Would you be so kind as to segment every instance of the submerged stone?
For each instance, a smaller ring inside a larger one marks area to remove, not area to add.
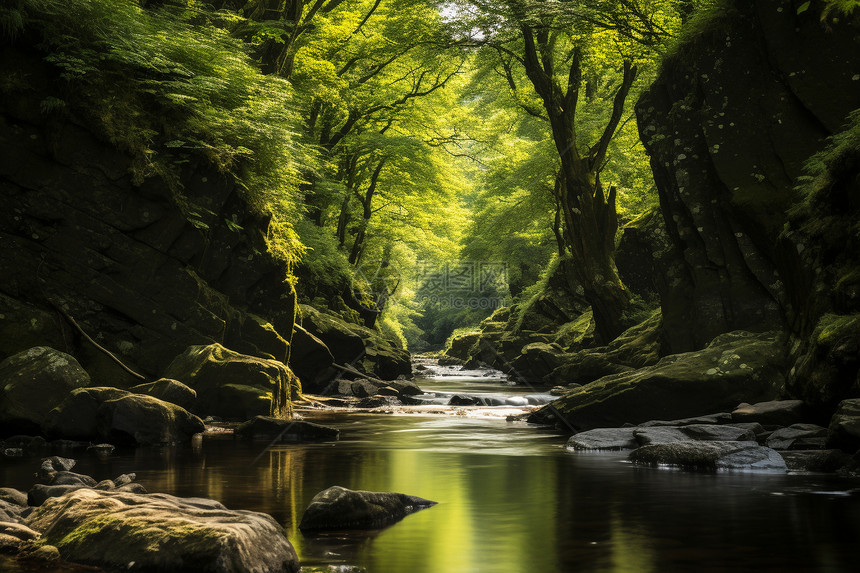
[[[261,437],[286,442],[339,440],[340,431],[335,428],[301,420],[286,420],[265,416],[258,416],[241,424],[234,430],[235,436],[247,439]]]

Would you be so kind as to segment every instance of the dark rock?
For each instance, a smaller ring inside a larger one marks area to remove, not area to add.
[[[837,471],[848,465],[852,457],[840,450],[831,450],[815,449],[813,450],[798,450],[780,451],[779,453],[785,461],[788,469],[792,471],[822,472],[829,473]]]
[[[28,491],[28,505],[37,507],[42,505],[47,499],[62,496],[69,492],[81,489],[87,489],[90,487],[84,484],[68,485],[52,485],[36,484]]]
[[[677,426],[697,425],[706,424],[725,424],[732,421],[731,414],[725,413],[714,414],[668,421],[662,420],[651,420],[638,425],[641,427]]]
[[[741,403],[731,414],[733,422],[757,422],[763,425],[788,426],[804,421],[808,415],[806,407],[801,400],[776,400],[753,404]]]
[[[823,449],[825,444],[827,433],[827,428],[811,424],[795,424],[787,428],[781,428],[771,433],[766,440],[766,445],[771,448],[780,450],[799,449],[797,450]]]
[[[188,442],[193,435],[205,431],[205,426],[201,419],[178,406],[149,396],[130,394],[126,396],[104,401],[97,412],[99,435],[115,443],[136,445],[173,444]]]
[[[376,394],[382,396],[399,396],[400,394],[397,389],[390,386],[384,386],[377,390]]]
[[[455,366],[464,367],[467,361],[453,356],[442,355],[438,360],[438,366]]]
[[[45,421],[44,430],[47,435],[95,441],[102,440],[125,444],[158,444],[187,442],[195,433],[203,432],[205,428],[201,420],[175,404],[159,400],[151,396],[136,394],[114,388],[85,388],[76,390],[65,400],[49,413]]]
[[[197,400],[192,411],[200,415],[212,415],[231,420],[246,420],[256,415],[287,416],[291,409],[291,397],[301,392],[298,380],[283,363],[241,354],[228,349],[218,343],[205,346],[192,346],[174,360],[164,373],[165,377],[179,380],[197,392]]]
[[[88,452],[98,455],[106,456],[112,454],[115,449],[115,445],[103,443],[99,444],[90,445],[87,449]]]
[[[234,432],[237,437],[244,438],[255,438],[262,437],[268,439],[277,439],[282,442],[315,441],[323,441],[338,440],[340,433],[337,429],[314,423],[301,420],[286,420],[263,416],[258,416],[239,425]]]
[[[376,529],[385,527],[402,519],[408,514],[431,506],[437,503],[418,497],[398,493],[355,491],[338,486],[333,486],[319,493],[313,498],[303,514],[299,527],[302,531],[356,529]]]
[[[395,389],[400,396],[413,396],[420,395],[424,393],[415,382],[409,381],[396,380],[394,381],[390,381],[386,383],[389,387]]]
[[[599,427],[617,427],[627,422],[636,424],[650,420],[692,417],[730,408],[745,400],[761,400],[775,396],[784,383],[784,348],[774,334],[755,334],[744,332],[722,334],[704,350],[664,357],[658,364],[628,373],[603,378],[565,395],[532,415],[529,420],[540,424],[547,413],[560,413],[574,429],[583,430]]]
[[[352,395],[353,395],[359,398],[365,398],[376,395],[379,387],[377,384],[365,379],[352,382],[350,387]]]
[[[41,478],[50,478],[58,472],[66,472],[71,470],[76,464],[76,460],[69,458],[65,458],[57,456],[51,456],[42,460],[41,466],[38,475]]]
[[[297,324],[295,327],[291,345],[289,365],[292,371],[299,377],[304,391],[311,393],[322,393],[329,385],[331,380],[338,376],[340,371],[332,367],[335,361],[331,352],[324,342]]]
[[[449,400],[448,405],[455,406],[467,406],[480,405],[482,402],[479,397],[461,394],[454,394]]]
[[[707,425],[693,425],[670,427],[641,427],[633,429],[633,435],[640,446],[655,444],[683,442],[692,440],[699,441],[756,441],[756,436],[752,431],[729,426]]]
[[[455,335],[451,337],[448,347],[445,351],[445,356],[440,357],[439,365],[447,365],[441,360],[453,358],[458,362],[451,365],[462,365],[471,357],[473,349],[478,342],[481,336],[481,332],[468,332]]]
[[[115,486],[116,487],[120,487],[124,486],[133,482],[137,477],[135,473],[131,473],[129,474],[123,474],[117,477],[112,480]]]
[[[766,432],[762,425],[756,422],[744,422],[740,423],[730,423],[725,425],[752,431],[757,437]]]
[[[775,450],[746,442],[696,441],[667,443],[643,446],[631,452],[629,459],[634,463],[640,465],[659,466],[666,465],[693,471],[714,472],[720,470],[757,470],[786,471],[786,465],[783,459]]]
[[[789,206],[797,197],[794,187],[807,159],[822,148],[826,137],[841,130],[847,114],[860,106],[860,90],[852,78],[857,68],[855,54],[860,50],[856,22],[846,21],[826,30],[816,17],[801,17],[777,0],[731,0],[698,22],[699,34],[692,34],[664,60],[657,78],[636,104],[640,136],[650,157],[667,236],[652,245],[668,350],[674,353],[699,349],[720,333],[738,330],[782,329],[786,307],[816,305],[797,265],[800,247],[780,239]],[[802,309],[790,309],[803,317]]]
[[[66,560],[113,569],[127,570],[130,562],[134,571],[184,571],[191,567],[195,570],[216,573],[245,573],[251,571],[273,571],[295,573],[299,571],[298,559],[281,526],[269,515],[248,511],[230,511],[217,501],[198,498],[185,499],[163,494],[142,495],[125,492],[110,492],[85,489],[70,493],[62,499],[49,499],[26,520],[26,526],[42,533],[41,542],[55,545]]]
[[[48,413],[43,424],[43,432],[50,437],[59,437],[84,440],[101,439],[98,421],[99,408],[105,401],[129,395],[127,391],[109,387],[92,387],[74,390],[52,410]]]
[[[179,381],[163,378],[153,382],[137,385],[129,388],[129,392],[151,396],[166,402],[170,402],[190,411],[194,405],[197,395],[195,391]]]
[[[5,502],[23,507],[27,507],[27,494],[16,489],[3,487],[5,488],[0,488],[0,500]]]
[[[829,424],[827,440],[827,447],[838,448],[850,453],[860,450],[860,399],[856,398],[841,401]]]
[[[96,480],[89,476],[67,471],[60,471],[51,477],[49,485],[82,485],[88,487],[93,487],[97,484]]]
[[[634,449],[640,446],[634,436],[634,428],[599,428],[581,432],[572,436],[567,443],[566,448],[574,450],[617,450]]]
[[[356,403],[356,407],[366,409],[377,408],[389,406],[395,406],[399,404],[398,399],[388,396],[373,396],[371,397],[363,398]]]
[[[7,430],[20,431],[38,431],[46,415],[72,391],[90,385],[90,378],[74,357],[47,347],[35,347],[0,361],[0,379],[3,383],[0,387],[0,432]]]
[[[393,380],[402,375],[411,377],[412,373],[411,357],[398,341],[390,340],[378,331],[347,322],[336,316],[321,312],[309,305],[300,305],[301,313],[301,324],[308,332],[321,340],[331,351],[335,361],[340,364],[348,364],[363,372],[374,375],[382,380]]]

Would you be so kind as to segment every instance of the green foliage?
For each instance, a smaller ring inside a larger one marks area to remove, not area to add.
[[[293,110],[291,86],[282,79],[262,75],[246,54],[246,45],[232,38],[220,15],[196,0],[169,3],[147,10],[134,0],[23,0],[18,3],[19,19],[2,18],[6,37],[18,33],[23,25],[40,34],[46,60],[57,67],[82,105],[75,111],[92,119],[108,139],[135,158],[133,174],[138,182],[158,174],[171,188],[180,207],[193,219],[194,206],[187,203],[178,180],[182,165],[201,159],[236,178],[250,203],[259,210],[273,215],[269,239],[272,250],[291,264],[297,261],[303,249],[289,223],[297,212],[295,196],[301,172],[312,161],[293,138],[297,118]],[[56,108],[59,101],[45,101],[42,107]],[[16,28],[7,22],[24,22]]]

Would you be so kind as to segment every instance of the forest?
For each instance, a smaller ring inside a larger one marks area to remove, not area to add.
[[[860,515],[860,0],[1,0],[0,25],[0,570],[365,573],[710,570],[853,571]]]

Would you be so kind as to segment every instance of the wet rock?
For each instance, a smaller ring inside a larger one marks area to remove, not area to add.
[[[455,406],[468,406],[479,405],[483,402],[479,397],[462,394],[454,394],[449,400],[448,405]]]
[[[662,420],[651,420],[638,425],[640,427],[678,426],[708,424],[723,424],[733,421],[730,413],[718,413],[709,415],[686,418],[668,421]]]
[[[115,448],[112,444],[102,443],[88,446],[87,451],[94,454],[102,456],[108,456],[114,452]]]
[[[786,471],[785,461],[775,450],[747,442],[699,441],[657,444],[644,446],[631,452],[629,459],[637,465],[659,466],[666,465],[692,471],[714,472],[720,470],[751,470]]]
[[[814,450],[802,450],[780,451],[779,453],[785,461],[788,469],[792,471],[827,472],[827,473],[834,472],[844,467],[850,462],[851,458],[848,454],[839,450],[825,450],[818,449]]]
[[[371,397],[363,398],[356,403],[356,407],[365,409],[378,408],[388,406],[396,406],[400,403],[396,398],[388,396],[373,396]]]
[[[197,400],[192,410],[195,414],[216,416],[230,420],[246,420],[256,415],[287,416],[291,407],[291,396],[301,392],[298,379],[283,363],[237,353],[218,344],[192,346],[176,358],[165,371],[164,377],[179,380],[197,392]]]
[[[584,430],[600,427],[618,427],[626,423],[638,424],[650,420],[671,419],[700,416],[733,407],[745,400],[762,400],[775,396],[784,383],[784,348],[775,333],[734,332],[719,336],[704,350],[668,356],[662,359],[655,365],[628,373],[605,377],[567,394],[532,415],[530,421],[543,424],[544,415],[559,413],[576,429]]]
[[[379,387],[378,385],[366,379],[363,379],[352,382],[350,386],[351,394],[359,398],[365,398],[376,395]]]
[[[416,383],[411,381],[397,380],[386,382],[386,384],[390,387],[396,390],[400,396],[416,396],[424,393]]]
[[[832,417],[828,428],[827,447],[838,448],[850,453],[860,450],[860,398],[846,399],[839,403],[836,411]]]
[[[129,392],[151,396],[166,402],[170,402],[190,411],[195,403],[197,396],[195,391],[179,381],[163,378],[153,382],[137,385],[129,388]]]
[[[789,426],[803,421],[807,415],[806,408],[803,402],[799,400],[776,400],[753,404],[741,403],[731,414],[733,422],[757,422],[765,426]]]
[[[230,511],[217,501],[198,498],[180,498],[164,494],[141,495],[123,492],[109,492],[84,489],[70,493],[62,499],[49,499],[27,518],[26,525],[42,534],[42,542],[55,545],[66,560],[108,568],[135,571],[187,571],[191,566],[194,570],[216,573],[260,573],[272,571],[295,573],[299,571],[298,559],[281,526],[269,515],[248,511]]]
[[[797,450],[823,449],[825,445],[827,433],[827,428],[811,424],[795,424],[787,428],[781,428],[771,433],[766,440],[766,445],[771,448],[779,450],[799,449]]]
[[[599,428],[578,433],[570,437],[565,448],[575,450],[615,450],[634,449],[640,446],[634,436],[634,428]]]
[[[36,475],[40,479],[47,480],[52,479],[56,476],[58,472],[68,472],[77,464],[76,460],[69,458],[65,458],[57,456],[51,456],[42,460],[40,468]]]
[[[32,348],[9,357],[0,363],[0,432],[7,430],[23,432],[38,432],[47,414],[72,391],[90,385],[90,378],[74,357],[50,348],[41,346]]]
[[[339,439],[340,432],[335,428],[301,420],[286,420],[264,416],[257,416],[239,425],[234,432],[237,437],[248,439],[255,438],[277,439],[282,442],[317,441],[331,441]]]
[[[438,503],[422,498],[399,493],[355,491],[338,486],[333,486],[319,493],[313,498],[303,514],[299,528],[304,531],[323,530],[382,528],[398,521],[410,513],[429,507]]]
[[[693,424],[685,426],[671,427],[641,427],[633,429],[633,434],[639,445],[643,445],[683,442],[692,440],[701,441],[755,441],[756,437],[753,431],[729,426]]]

